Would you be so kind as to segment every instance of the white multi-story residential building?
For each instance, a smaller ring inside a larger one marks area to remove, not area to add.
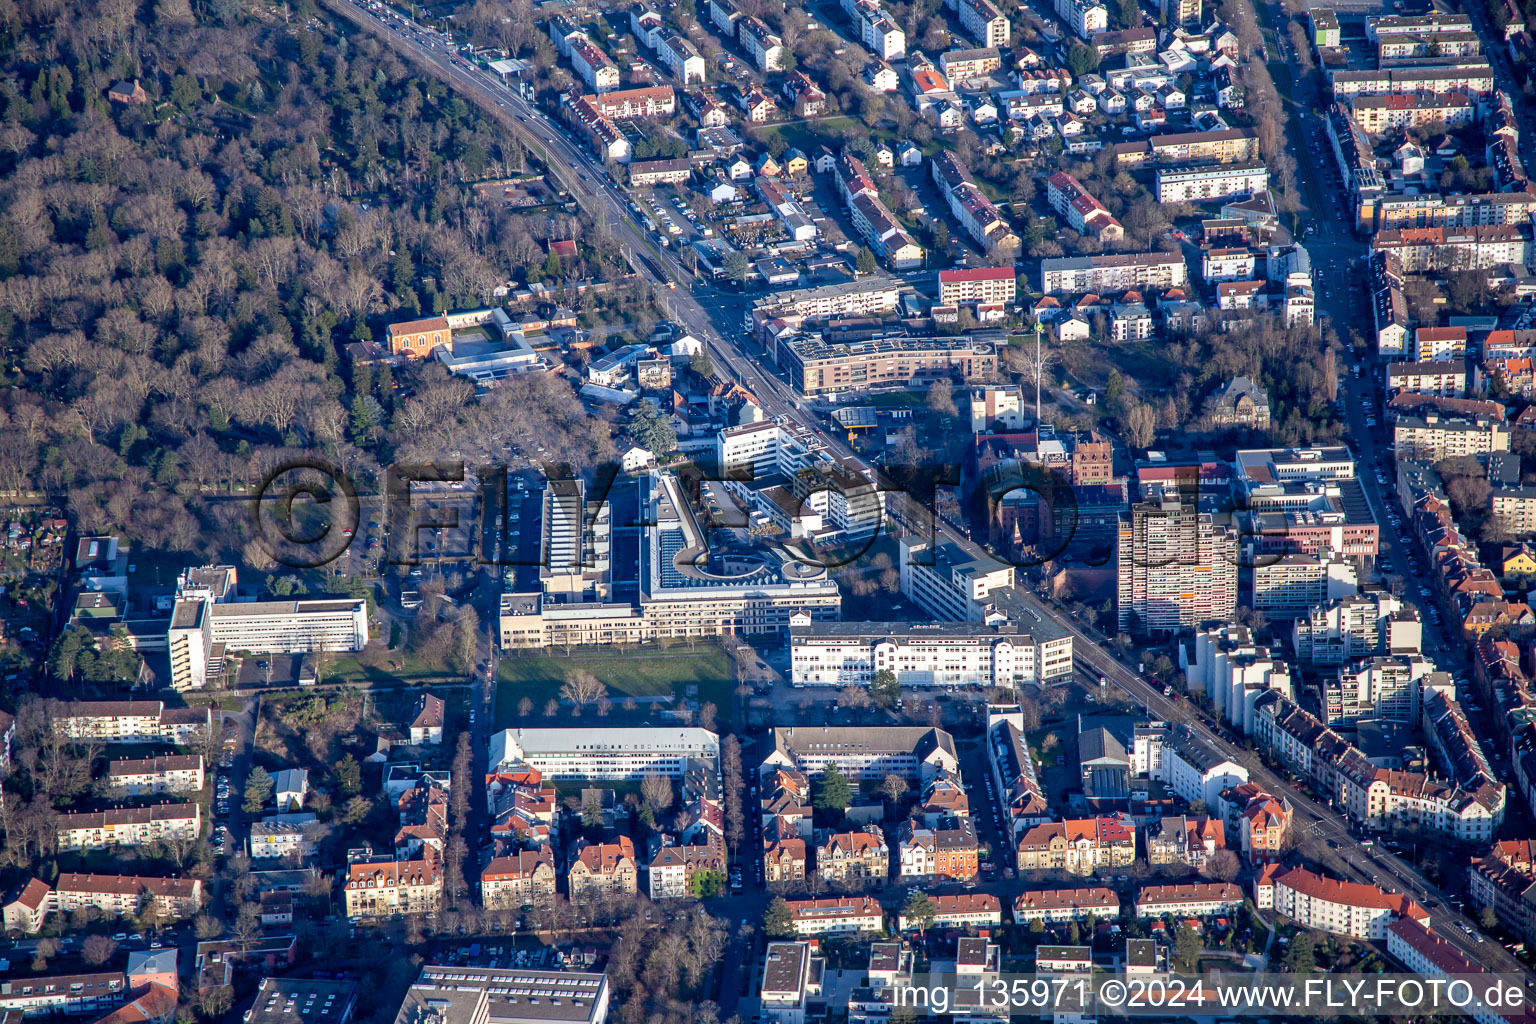
[[[314,852],[321,831],[316,814],[303,812],[293,812],[270,815],[251,824],[248,837],[249,853],[253,860],[276,860],[291,856],[307,858]]]
[[[838,935],[868,933],[877,934],[884,930],[884,913],[878,901],[867,895],[846,895],[848,896],[787,901],[798,937],[807,937],[826,934]]]
[[[1429,922],[1403,915],[1386,928],[1386,945],[1388,954],[1413,974],[1432,979],[1455,978],[1466,981],[1477,975],[1486,974],[1486,969],[1470,960],[1453,945],[1430,930]],[[1486,1005],[1481,999],[1474,999],[1473,1004],[1465,1009],[1464,1016],[1468,1016],[1477,1024],[1509,1024],[1510,1008]]]
[[[1491,67],[1483,57],[1449,59],[1443,64],[1427,67],[1392,67],[1375,70],[1330,70],[1329,77],[1334,96],[1339,99],[1357,96],[1396,94],[1473,94],[1481,98],[1494,92],[1494,80]]]
[[[620,83],[620,71],[613,61],[586,37],[570,40],[570,61],[579,78],[595,93],[600,94],[617,89]]]
[[[1108,31],[1108,8],[1097,0],[1055,0],[1054,8],[1057,15],[1075,35],[1087,42]]]
[[[201,909],[202,882],[198,879],[62,873],[53,892],[53,909],[68,914],[88,907],[97,909],[112,917],[132,917],[141,913],[149,901],[154,901],[165,915],[179,919],[191,917]]]
[[[1507,264],[1528,265],[1532,258],[1532,241],[1530,227],[1523,225],[1486,224],[1463,227],[1430,226],[1422,228],[1384,229],[1374,235],[1371,242],[1372,251],[1393,255],[1404,273],[1409,274],[1443,271],[1482,270]]]
[[[1431,412],[1421,416],[1400,416],[1394,424],[1394,440],[1398,459],[1415,459],[1432,463],[1448,458],[1511,451],[1511,433],[1508,425],[1491,417],[1451,418]]]
[[[1275,621],[1304,615],[1328,601],[1354,595],[1358,588],[1358,575],[1353,561],[1341,555],[1326,550],[1315,552],[1256,556],[1251,572],[1251,606]]]
[[[691,761],[703,761],[718,769],[719,737],[709,730],[695,727],[607,727],[597,731],[585,728],[528,728],[506,729],[491,736],[487,774],[502,773],[520,768],[535,768],[546,780],[636,780],[653,773],[680,779]]]
[[[168,708],[162,701],[110,701],[106,702],[63,702],[55,706],[52,714],[54,729],[71,739],[97,742],[107,745],[122,743],[167,743],[186,746],[200,733],[206,734],[212,725],[212,713],[209,707]]]
[[[1421,655],[1404,656],[1377,656],[1342,667],[1335,679],[1326,681],[1323,688],[1324,719],[1329,726],[1350,727],[1362,719],[1400,722],[1411,726],[1420,720],[1422,687],[1436,670],[1434,663]]]
[[[1346,105],[1354,122],[1364,131],[1373,135],[1384,135],[1391,132],[1444,124],[1445,129],[1463,127],[1473,122],[1477,108],[1468,93],[1401,93],[1381,95],[1358,95],[1350,97]]]
[[[947,81],[952,84],[982,78],[1002,68],[1002,54],[996,47],[973,49],[952,49],[941,53],[938,58],[938,64]]]
[[[612,91],[599,95],[585,95],[581,98],[592,104],[602,117],[619,119],[632,119],[671,116],[676,110],[676,94],[672,85],[659,85]]]
[[[990,607],[989,598],[994,592],[1014,585],[1014,567],[988,559],[971,559],[957,545],[945,543],[930,553],[926,543],[903,537],[899,542],[901,587],[904,595],[918,604],[928,613],[943,621],[982,622]]]
[[[1253,728],[1253,711],[1259,697],[1270,691],[1278,692],[1289,699],[1295,698],[1291,669],[1273,650],[1254,644],[1249,628],[1234,624],[1217,624],[1198,630],[1191,645],[1181,645],[1179,653],[1188,688],[1208,695],[1217,714],[1244,735],[1251,735]]]
[[[172,755],[139,759],[109,761],[106,778],[112,788],[128,795],[201,791],[204,785],[205,775],[203,757],[199,754]]]
[[[1299,926],[1362,940],[1381,941],[1387,939],[1387,929],[1397,919],[1406,918],[1428,923],[1430,914],[1406,895],[1386,892],[1372,885],[1327,878],[1303,868],[1263,872],[1255,883],[1256,889],[1266,883],[1272,886],[1274,911],[1290,918]]]
[[[1519,487],[1498,487],[1490,493],[1490,506],[1492,515],[1503,529],[1515,536],[1525,536],[1536,532],[1536,487],[1523,486]]]
[[[1041,639],[1023,631],[1018,624],[988,625],[979,623],[827,622],[790,630],[791,676],[794,686],[868,686],[877,672],[891,670],[902,686],[968,686],[1012,688],[1024,683],[1042,684],[1072,674],[1072,636]]]
[[[936,907],[932,926],[938,928],[982,928],[1001,924],[1002,903],[996,895],[980,892],[931,896]],[[911,923],[904,914],[899,914],[897,923],[899,930],[906,931]]]
[[[1019,894],[1014,900],[1013,915],[1016,924],[1027,925],[1035,921],[1050,924],[1085,921],[1090,917],[1100,920],[1113,921],[1120,915],[1120,900],[1113,890],[1103,887],[1084,887],[1060,889],[1027,891]]]
[[[194,841],[200,833],[200,806],[195,803],[170,803],[138,808],[121,808],[92,812],[60,812],[57,816],[57,844],[61,851],[84,851],[108,849],[115,846],[138,846],[167,841]]]
[[[655,45],[657,58],[679,82],[684,87],[697,83],[701,84],[705,82],[707,74],[706,62],[695,46],[686,38],[676,32],[663,32]]]
[[[982,47],[1003,47],[1008,45],[1010,38],[1010,26],[1008,20],[990,0],[955,0],[962,28]]]
[[[881,780],[892,774],[917,782],[934,773],[958,771],[958,761],[952,736],[942,729],[917,726],[842,727],[838,726],[777,727],[773,731],[773,749],[764,760],[760,772],[778,768],[794,769],[808,776],[820,775],[833,765],[848,778]]]
[[[1242,908],[1244,897],[1241,888],[1231,882],[1211,882],[1145,886],[1139,890],[1136,899],[1136,917],[1144,919],[1161,917],[1165,915],[1203,917],[1219,914],[1231,914]]]
[[[1238,163],[1211,167],[1161,167],[1157,169],[1155,195],[1159,203],[1196,202],[1229,196],[1259,193],[1268,188],[1269,178],[1267,167],[1262,164]]]
[[[879,7],[860,5],[854,19],[860,35],[860,39],[879,59],[887,61],[906,59],[906,35],[897,20]]]
[[[0,1012],[14,1013],[23,1018],[35,1018],[59,1015],[100,1017],[122,1007],[128,990],[125,974],[120,970],[86,974],[56,974],[17,978],[0,990]]]
[[[1218,248],[1205,250],[1202,255],[1202,276],[1207,283],[1251,280],[1255,278],[1259,255],[1251,249],[1243,248]]]
[[[821,320],[839,316],[860,316],[891,311],[899,306],[903,283],[897,279],[880,275],[869,277],[841,284],[776,292],[755,301],[752,308],[752,318],[759,325],[775,320],[783,320],[797,327],[808,321]]]
[[[1430,37],[1445,34],[1462,34],[1473,30],[1473,23],[1468,15],[1437,12],[1425,15],[1390,15],[1368,16],[1365,20],[1365,31],[1367,42],[1377,46],[1382,36],[1407,36]]]
[[[1187,803],[1201,802],[1207,807],[1215,807],[1222,791],[1247,782],[1249,778],[1248,770],[1191,732],[1185,731],[1174,734],[1164,750],[1158,780],[1166,782],[1175,794]]]
[[[1298,660],[1319,665],[1340,665],[1356,659],[1381,655],[1412,655],[1422,651],[1422,622],[1416,608],[1385,592],[1373,592],[1339,599],[1319,606],[1294,621],[1291,644]]]
[[[970,401],[971,430],[973,434],[1020,429],[1032,418],[1026,414],[1026,406],[1020,385],[987,384],[971,390]]]
[[[1111,254],[1077,257],[1048,258],[1041,262],[1041,290],[1049,294],[1090,291],[1115,293],[1133,289],[1182,287],[1188,284],[1188,270],[1182,253],[1153,253]]]
[[[938,271],[939,296],[937,301],[942,305],[957,305],[971,303],[996,303],[1011,304],[1016,300],[1017,274],[1013,267],[979,267],[978,268],[948,269]]]
[[[759,18],[747,17],[737,23],[737,37],[758,70],[765,74],[773,73],[781,70],[784,50],[782,39],[771,31]]]
[[[1122,515],[1117,548],[1120,630],[1164,634],[1189,630],[1209,620],[1231,618],[1236,608],[1238,593],[1237,533],[1230,525],[1175,498],[1166,497],[1162,502],[1137,504],[1128,515]]]

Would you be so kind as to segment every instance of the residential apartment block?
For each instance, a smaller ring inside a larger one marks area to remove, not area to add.
[[[1135,289],[1183,287],[1188,284],[1188,270],[1182,253],[1151,253],[1115,254],[1075,257],[1048,258],[1041,261],[1041,290],[1048,294],[1084,292],[1115,293]]]
[[[1087,876],[1100,868],[1123,867],[1133,863],[1136,855],[1136,828],[1127,820],[1105,817],[1042,823],[1026,831],[1018,840],[1015,851],[1017,870],[1058,870]]]
[[[958,305],[970,303],[996,303],[1011,304],[1016,300],[1017,274],[1012,267],[983,268],[947,269],[938,271],[939,296],[937,301],[942,305]]]
[[[154,901],[164,915],[177,919],[191,918],[202,909],[202,882],[198,879],[62,873],[53,891],[53,908],[66,915],[90,906],[112,917],[131,917],[139,915],[150,901]]]
[[[838,897],[792,900],[787,900],[798,937],[808,937],[827,934],[836,935],[879,934],[884,928],[884,913],[878,901],[868,895],[852,895]]]
[[[1187,631],[1211,619],[1230,619],[1236,610],[1238,591],[1238,559],[1236,530],[1212,515],[1172,497],[1157,503],[1141,503],[1121,518],[1118,546],[1118,610],[1120,629],[1163,634]]]
[[[1269,174],[1265,164],[1243,162],[1211,167],[1159,167],[1156,172],[1155,195],[1159,203],[1198,202],[1230,196],[1254,194],[1267,190],[1269,183]]]
[[[107,745],[122,743],[165,743],[186,746],[199,734],[205,734],[213,727],[210,707],[169,708],[162,701],[116,701],[94,702],[60,702],[52,709],[53,728],[71,739],[95,742]]]
[[[106,778],[112,788],[127,795],[197,792],[203,790],[205,775],[202,754],[189,754],[122,760],[112,760],[108,762]]]
[[[515,853],[496,857],[487,862],[481,872],[480,900],[486,910],[516,910],[527,904],[538,904],[555,897],[557,884],[557,875],[552,851],[546,845],[533,850],[522,850]]]
[[[61,851],[81,851],[102,850],[117,846],[138,846],[167,841],[192,841],[199,837],[201,826],[200,805],[193,803],[169,803],[139,808],[121,808],[92,812],[61,812],[57,814],[57,844]]]
[[[994,345],[964,337],[911,338],[896,337],[846,343],[830,343],[815,337],[793,340],[781,347],[782,361],[797,392],[807,398],[899,387],[905,390],[930,386],[938,379],[972,382],[994,379],[997,374],[997,355]]]
[[[1072,673],[1072,637],[1036,638],[1014,623],[992,626],[979,623],[825,622],[791,630],[790,648],[791,678],[794,686],[824,686],[869,685],[876,672],[891,670],[903,686],[948,686],[1013,687],[1025,682],[1041,685]]]
[[[1361,940],[1382,941],[1386,939],[1388,927],[1397,920],[1407,918],[1428,924],[1429,914],[1408,896],[1384,891],[1372,885],[1327,878],[1303,868],[1280,869],[1270,866],[1254,882],[1257,891],[1266,884],[1272,887],[1272,910],[1290,918],[1299,926]],[[1266,897],[1256,892],[1256,902],[1263,906]]]
[[[1244,902],[1243,891],[1231,882],[1210,882],[1143,886],[1136,896],[1136,916],[1143,919],[1161,917],[1165,915],[1203,917],[1219,914],[1232,914],[1241,909]]]
[[[1097,920],[1115,920],[1120,914],[1120,900],[1113,890],[1103,887],[1075,888],[1026,891],[1019,894],[1014,900],[1013,915],[1015,923],[1026,926],[1035,921],[1050,924],[1085,921],[1091,917]]]

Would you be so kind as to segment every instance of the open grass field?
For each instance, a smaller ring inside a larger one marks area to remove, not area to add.
[[[687,696],[689,686],[696,687],[699,703],[712,702],[724,712],[732,698],[733,678],[729,657],[718,646],[702,645],[692,648],[683,647],[618,650],[607,648],[579,648],[568,654],[535,654],[505,657],[498,666],[495,728],[503,728],[518,724],[517,704],[527,696],[539,711],[550,698],[556,698],[568,672],[583,668],[608,687],[610,700],[620,704],[625,697],[648,698],[670,696],[681,700]]]

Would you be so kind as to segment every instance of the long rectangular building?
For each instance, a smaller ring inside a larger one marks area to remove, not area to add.
[[[1343,99],[1356,96],[1413,93],[1449,94],[1456,93],[1486,96],[1494,90],[1493,70],[1484,58],[1448,60],[1442,65],[1423,67],[1394,67],[1375,70],[1334,70],[1329,73],[1335,98]]]
[[[1251,129],[1238,128],[1198,132],[1173,133],[1153,136],[1149,139],[1115,145],[1114,151],[1118,167],[1129,168],[1155,166],[1238,163],[1256,160],[1260,154],[1257,137]]]
[[[1471,123],[1476,113],[1475,105],[1466,93],[1423,93],[1413,92],[1382,95],[1358,95],[1350,97],[1346,105],[1355,124],[1364,131],[1377,136],[1398,129],[1416,128],[1442,124],[1447,128],[1459,128]]]
[[[162,701],[136,701],[62,702],[55,706],[52,714],[53,728],[70,739],[108,744],[125,743],[162,743],[186,745],[200,732],[208,731],[214,721],[209,707],[168,708]]]
[[[816,336],[791,340],[780,347],[781,357],[793,385],[804,398],[884,388],[906,390],[928,386],[940,379],[970,382],[992,379],[997,373],[997,355],[994,345],[965,337],[943,338],[885,338],[844,344],[827,342]]]
[[[611,994],[605,972],[569,970],[557,971],[430,964],[423,966],[417,980],[410,986],[395,1018],[395,1024],[421,1024],[425,1021],[448,1024],[604,1024]]]
[[[54,890],[54,909],[66,914],[90,907],[115,917],[137,916],[148,901],[154,901],[164,913],[177,918],[191,917],[201,909],[202,888],[200,879],[62,873]]]
[[[169,840],[192,841],[200,834],[200,805],[193,803],[170,803],[140,808],[121,808],[92,812],[62,812],[57,815],[57,842],[60,850],[100,850],[118,846],[137,846]]]
[[[106,778],[110,786],[128,795],[181,792],[198,792],[204,787],[205,775],[202,754],[189,754],[109,761]]]
[[[953,739],[944,729],[916,726],[876,726],[870,727],[800,726],[775,728],[773,732],[773,749],[763,762],[763,771],[779,768],[795,769],[809,776],[819,775],[832,766],[851,779],[883,780],[886,775],[893,774],[912,780],[919,779],[926,764],[932,770],[957,771],[959,763]]]
[[[1012,624],[994,626],[981,623],[824,622],[790,630],[791,675],[794,686],[868,686],[878,671],[890,670],[902,686],[967,686],[1012,688],[1024,683],[1037,683],[1071,675],[1073,642],[1070,634],[1048,639],[1038,638]]]
[[[1048,294],[1080,292],[1121,292],[1132,289],[1184,287],[1188,282],[1187,266],[1181,253],[1148,252],[1125,254],[1104,254],[1091,256],[1050,258],[1041,262],[1041,290]]]
[[[1211,199],[1262,192],[1268,188],[1269,176],[1267,168],[1262,162],[1244,162],[1216,166],[1194,167],[1159,167],[1156,173],[1156,196],[1159,203],[1199,202]]]
[[[366,646],[369,634],[367,602],[359,598],[325,598],[256,602],[217,601],[207,594],[180,597],[175,603],[167,635],[171,666],[171,686],[179,691],[204,687],[209,677],[221,671],[224,655],[242,652],[252,654],[301,653],[316,651],[357,651]]]
[[[487,774],[502,773],[520,768],[533,768],[550,780],[638,780],[650,772],[680,779],[691,761],[704,761],[718,769],[719,736],[711,731],[695,727],[605,727],[600,729],[528,728],[506,729],[491,736]]]

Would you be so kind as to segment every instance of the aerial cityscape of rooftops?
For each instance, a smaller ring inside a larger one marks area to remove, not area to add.
[[[1530,0],[0,0],[0,921],[0,1024],[64,1016],[85,1024],[888,1024],[1006,1021],[1010,1006],[962,999],[937,1014],[900,997],[919,978],[1130,980],[1335,975],[1536,980],[1536,204]],[[1477,1024],[1536,1024],[1529,1005],[1469,1005]],[[1030,1015],[1095,1024],[1103,1005]]]

